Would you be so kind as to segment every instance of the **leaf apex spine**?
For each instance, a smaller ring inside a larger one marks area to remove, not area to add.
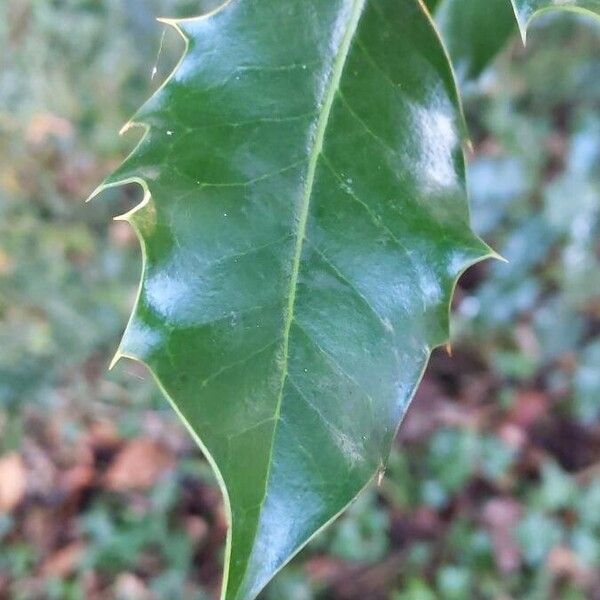
[[[123,353],[121,352],[121,348],[119,347],[115,353],[109,364],[108,369],[108,371],[112,371],[112,370],[120,360],[120,359],[124,357]]]
[[[103,192],[106,188],[105,184],[100,184],[102,185],[97,186],[86,199],[84,203],[88,203],[94,199]]]
[[[510,264],[510,261],[506,258],[497,252],[492,250],[488,258],[495,260],[508,264]]]

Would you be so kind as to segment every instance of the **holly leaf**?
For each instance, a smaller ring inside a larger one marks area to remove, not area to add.
[[[522,38],[525,43],[527,29],[532,19],[537,15],[547,11],[564,9],[600,17],[600,0],[488,0],[484,3],[480,0],[427,0],[427,6],[434,15],[458,76],[461,83],[476,79],[509,41],[515,29],[515,14]]]
[[[553,10],[566,10],[590,15],[597,18],[600,18],[600,0],[511,0],[514,8],[523,41],[525,41],[527,29],[532,19],[539,14]]]
[[[124,129],[141,125],[146,133],[134,152],[100,189],[133,181],[143,186],[144,200],[135,210],[123,216],[138,232],[145,257],[139,295],[116,358],[127,357],[147,363],[170,402],[211,462],[221,486],[230,523],[225,558],[223,599],[251,600],[306,542],[341,513],[376,474],[382,474],[397,429],[418,384],[432,349],[448,341],[449,304],[458,275],[469,265],[493,253],[470,230],[465,187],[462,116],[452,71],[428,14],[418,0],[232,0],[222,8],[201,18],[169,21],[185,38],[188,48],[172,76]]]
[[[509,0],[440,0],[435,7],[435,19],[440,29],[460,81],[463,82],[477,78],[509,40],[516,29],[514,13]]]

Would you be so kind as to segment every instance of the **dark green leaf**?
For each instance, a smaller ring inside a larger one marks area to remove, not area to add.
[[[137,114],[132,125],[143,124],[147,132],[134,152],[103,186],[138,181],[146,191],[143,203],[125,217],[138,231],[144,251],[144,268],[139,297],[118,354],[144,361],[214,467],[221,484],[231,524],[226,553],[224,596],[227,600],[252,600],[277,571],[319,530],[336,517],[385,465],[392,442],[433,348],[447,341],[449,304],[456,278],[468,266],[491,252],[470,230],[465,188],[461,112],[452,73],[432,23],[417,0],[232,0],[222,9],[203,18],[172,22],[187,40],[187,52],[172,77]]]
[[[460,80],[464,81],[476,78],[502,49],[511,37],[515,29],[515,14],[524,41],[527,27],[535,15],[551,10],[562,9],[600,16],[600,0],[589,0],[565,2],[564,0],[471,0],[428,0],[427,5],[434,15]]]
[[[430,13],[434,13],[440,3],[440,0],[424,0],[424,2],[427,8],[430,12]]]
[[[505,45],[516,29],[514,13],[509,0],[441,0],[438,4],[435,16],[455,68],[461,81],[476,78]]]

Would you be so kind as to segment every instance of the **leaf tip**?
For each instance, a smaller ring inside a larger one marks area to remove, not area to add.
[[[520,35],[521,40],[524,47],[528,46],[527,45],[527,29],[528,25],[522,23],[519,19],[518,23],[518,27]]]
[[[161,17],[157,17],[156,20],[161,23],[174,27],[177,27],[178,20],[173,18]]]
[[[517,24],[520,36],[523,46],[526,46],[527,42],[527,30],[529,23],[530,19],[527,19],[522,12],[518,7],[515,0],[511,0],[511,4]]]
[[[156,18],[157,22],[158,22],[173,28],[179,33],[186,42],[189,42],[189,38],[182,24],[185,19],[180,19],[161,17]]]
[[[119,347],[115,353],[109,364],[108,369],[108,371],[112,371],[112,370],[124,355],[123,354],[120,347]]]
[[[86,199],[84,203],[88,203],[94,199],[103,192],[106,188],[105,184],[100,184],[102,185],[97,186]]]
[[[122,136],[132,127],[132,123],[130,122],[126,122],[121,128],[118,133],[120,135],[118,136]]]
[[[492,249],[488,258],[500,261],[501,262],[508,264],[510,263],[510,261],[497,252],[493,250]]]

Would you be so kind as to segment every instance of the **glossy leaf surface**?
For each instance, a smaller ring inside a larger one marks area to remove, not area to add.
[[[424,3],[426,7],[430,13],[435,13],[435,12],[437,8],[440,3],[440,0],[424,0]]]
[[[144,268],[138,300],[117,355],[145,361],[218,473],[230,519],[223,592],[227,600],[251,600],[271,578],[315,533],[338,515],[384,466],[397,428],[411,400],[432,348],[447,341],[449,304],[456,278],[467,266],[489,254],[489,250],[470,230],[464,178],[461,114],[452,72],[432,24],[418,0],[232,0],[223,9],[202,18],[173,22],[188,42],[187,51],[171,78],[134,117],[147,131],[139,146],[104,186],[137,181],[145,190],[144,202],[125,217],[138,231],[144,251]]]

